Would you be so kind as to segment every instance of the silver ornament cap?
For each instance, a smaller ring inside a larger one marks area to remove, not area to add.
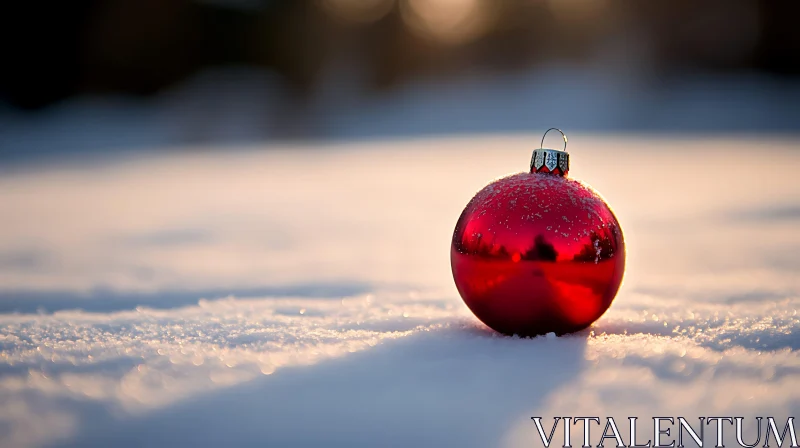
[[[569,155],[566,151],[567,142],[567,138],[563,131],[557,128],[550,128],[544,134],[539,148],[534,150],[531,158],[530,167],[530,172],[553,174],[563,176],[567,176],[569,169]],[[558,131],[562,135],[564,143],[563,150],[552,149],[543,147],[545,136],[552,130]]]

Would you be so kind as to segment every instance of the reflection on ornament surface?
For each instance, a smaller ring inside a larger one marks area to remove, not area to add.
[[[561,334],[582,330],[599,318],[610,306],[621,284],[625,263],[625,250],[622,232],[613,212],[598,194],[585,184],[557,175],[537,173],[520,173],[495,181],[484,188],[470,201],[457,222],[451,246],[451,264],[456,285],[466,304],[481,321],[500,333],[531,336],[553,332]]]

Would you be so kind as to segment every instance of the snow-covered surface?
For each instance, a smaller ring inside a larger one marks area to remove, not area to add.
[[[530,417],[577,416],[717,416],[800,416],[800,232],[799,140],[672,139],[570,135],[573,175],[597,188],[613,206],[625,233],[629,259],[624,284],[611,310],[587,331],[573,336],[523,339],[496,336],[472,317],[454,289],[449,268],[449,243],[455,221],[472,194],[493,178],[525,168],[537,135],[424,139],[351,144],[242,147],[203,152],[190,148],[87,165],[29,166],[0,176],[0,404],[0,446],[542,446]]]

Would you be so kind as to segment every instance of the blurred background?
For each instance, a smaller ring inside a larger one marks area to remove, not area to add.
[[[800,127],[800,33],[797,22],[800,5],[790,1],[760,1],[458,0],[77,0],[69,2],[5,2],[0,15],[0,165],[70,154],[97,154],[191,145],[216,145],[281,140],[350,140],[439,134],[528,132],[558,126],[572,132],[647,133],[796,133]]]

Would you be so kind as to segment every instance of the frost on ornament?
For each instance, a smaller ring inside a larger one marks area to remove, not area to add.
[[[552,332],[562,334],[583,329],[600,317],[609,307],[621,283],[625,264],[625,252],[623,235],[615,216],[603,199],[589,186],[558,174],[531,172],[517,174],[496,180],[477,193],[464,210],[456,224],[451,247],[451,265],[456,285],[464,301],[480,320],[501,333],[531,336]]]

